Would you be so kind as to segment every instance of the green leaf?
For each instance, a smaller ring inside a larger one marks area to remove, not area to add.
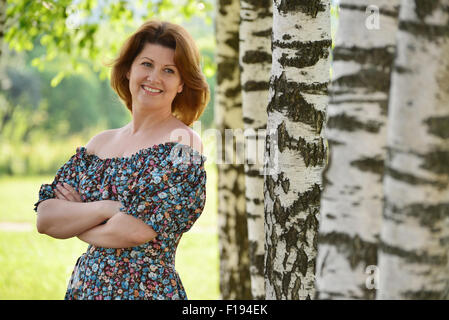
[[[56,87],[63,79],[65,75],[65,71],[60,71],[51,81],[51,85],[52,87]]]

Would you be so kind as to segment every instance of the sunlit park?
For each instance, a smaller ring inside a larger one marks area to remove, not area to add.
[[[106,64],[112,60],[125,37],[147,19],[156,18],[177,23],[185,27],[195,39],[201,53],[203,70],[213,95],[215,72],[213,61],[215,48],[212,3],[208,1],[149,1],[138,2],[130,1],[25,1],[7,1],[7,11],[6,32],[2,40],[0,85],[0,299],[62,299],[77,258],[86,250],[88,244],[76,238],[58,240],[36,231],[36,214],[33,210],[41,184],[52,182],[56,172],[75,152],[77,146],[84,146],[93,135],[103,130],[121,127],[130,121],[131,116],[109,85],[110,68]],[[207,200],[203,213],[192,229],[183,236],[176,253],[176,267],[189,299],[218,299],[218,253],[216,191],[216,169],[213,159],[215,146],[212,140],[204,141],[208,159],[206,163],[207,179]],[[214,126],[212,98],[199,120],[203,130]],[[5,1],[0,1],[1,13],[5,15]]]
[[[0,0],[0,299],[74,299],[329,300],[390,300],[449,299],[448,283],[449,115],[449,13],[447,0],[319,0],[315,1],[183,0],[133,1],[121,0]],[[184,162],[170,138],[180,128],[191,140],[179,136],[182,145],[207,161]]]

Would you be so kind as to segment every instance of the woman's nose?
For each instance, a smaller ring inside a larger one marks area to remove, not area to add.
[[[150,71],[149,71],[147,76],[147,80],[154,82],[158,82],[160,79],[159,74],[157,70],[152,70]]]

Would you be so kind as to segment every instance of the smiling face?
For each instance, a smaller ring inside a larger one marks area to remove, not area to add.
[[[182,91],[183,83],[179,71],[175,65],[174,60],[174,50],[170,48],[165,47],[158,44],[146,43],[142,50],[132,63],[130,71],[126,75],[129,81],[129,88],[132,97],[133,107],[138,105],[142,106],[161,107],[171,107],[172,101],[176,97],[177,93]]]

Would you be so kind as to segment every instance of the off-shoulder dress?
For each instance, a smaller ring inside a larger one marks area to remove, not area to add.
[[[39,191],[39,199],[34,208],[36,212],[40,202],[56,197],[54,191],[58,182],[65,182],[75,188],[79,193],[83,202],[89,202],[103,200],[116,200],[122,203],[121,211],[140,219],[153,228],[158,234],[155,239],[140,246],[119,249],[98,247],[89,245],[85,253],[79,257],[72,273],[64,299],[187,299],[186,293],[175,267],[175,252],[183,233],[189,230],[203,211],[206,199],[206,174],[204,163],[208,158],[189,146],[175,142],[166,142],[141,150],[131,156],[102,159],[93,154],[88,154],[85,146],[78,147],[75,154],[58,170],[52,184],[42,184]]]

